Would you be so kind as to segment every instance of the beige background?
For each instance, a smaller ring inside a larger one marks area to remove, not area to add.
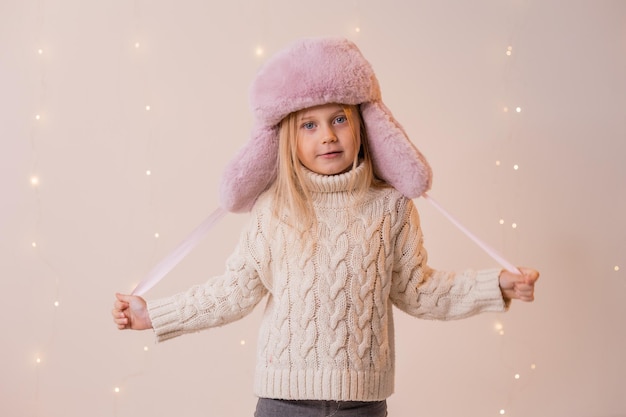
[[[246,141],[251,122],[246,95],[255,71],[265,58],[299,36],[342,35],[356,41],[377,71],[385,101],[435,168],[432,196],[514,263],[534,266],[543,272],[534,305],[514,304],[509,314],[485,315],[452,323],[426,322],[397,313],[397,390],[389,402],[390,416],[469,417],[509,416],[518,417],[626,417],[626,303],[625,153],[626,141],[626,1],[455,0],[432,1],[300,0],[170,1],[1,0],[0,5],[0,285],[3,315],[0,337],[0,415],[5,416],[252,416],[255,402],[251,389],[256,331],[262,308],[235,324],[155,345],[151,332],[118,332],[109,315],[115,291],[127,291],[217,206],[217,181],[227,160]],[[171,294],[220,273],[246,215],[231,215],[180,265],[146,296],[152,298]],[[495,264],[423,200],[418,200],[432,265],[441,269],[489,268]]]

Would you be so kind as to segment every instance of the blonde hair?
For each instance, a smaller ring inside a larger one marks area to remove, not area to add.
[[[278,174],[273,186],[274,200],[273,205],[274,215],[278,218],[286,221],[293,226],[298,226],[304,229],[313,227],[315,223],[315,215],[304,169],[297,156],[298,127],[299,117],[305,109],[288,114],[280,123],[279,129]],[[358,202],[365,194],[370,187],[378,187],[386,185],[383,181],[375,177],[364,122],[357,105],[341,105],[352,132],[355,145],[360,142],[360,150],[356,153],[352,166],[352,176],[350,186]],[[364,175],[357,177],[354,172],[360,161],[363,165]],[[361,136],[356,137],[359,131]]]

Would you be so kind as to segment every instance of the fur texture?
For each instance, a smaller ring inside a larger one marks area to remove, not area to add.
[[[354,43],[344,38],[308,38],[297,41],[268,60],[258,73],[251,87],[250,102],[255,121],[250,140],[236,155],[226,168],[221,181],[220,197],[223,208],[233,212],[245,212],[251,209],[259,195],[270,186],[276,177],[277,169],[278,135],[277,125],[288,114],[308,107],[329,103],[360,105],[369,140],[372,157],[376,174],[409,198],[419,197],[431,187],[432,173],[426,160],[409,139],[403,129],[383,103],[378,82],[371,66]]]

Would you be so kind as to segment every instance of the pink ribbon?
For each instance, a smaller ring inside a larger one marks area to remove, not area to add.
[[[218,207],[215,211],[208,216],[202,223],[168,255],[164,258],[156,265],[152,269],[145,278],[141,280],[132,293],[134,295],[142,295],[155,285],[168,273],[199,243],[227,212],[224,208]]]
[[[425,192],[422,196],[428,201],[459,229],[491,257],[503,267],[510,272],[522,275],[518,268],[509,262],[496,251],[481,240],[466,228],[455,218],[426,193]]]
[[[164,258],[149,272],[145,278],[141,280],[132,293],[134,295],[142,295],[154,286],[182,260],[208,233],[221,219],[228,212],[219,206],[214,212],[209,215],[201,224],[168,255]],[[496,251],[481,240],[467,229],[428,195],[424,192],[423,197],[428,201],[446,217],[450,221],[499,264],[512,273],[521,274],[517,267],[513,265],[505,259]]]

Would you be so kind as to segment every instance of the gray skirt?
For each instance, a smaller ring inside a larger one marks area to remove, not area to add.
[[[385,400],[381,401],[370,401],[366,402],[356,401],[330,401],[308,400],[284,400],[263,398],[259,398],[254,417],[383,417],[387,416],[387,405]]]

